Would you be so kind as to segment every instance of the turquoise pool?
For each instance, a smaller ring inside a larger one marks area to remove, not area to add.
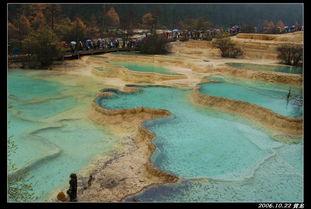
[[[177,75],[178,74],[174,72],[169,70],[169,69],[163,67],[159,67],[154,65],[148,64],[150,65],[143,64],[139,64],[127,62],[113,62],[113,64],[117,65],[122,66],[130,70],[140,72],[151,72],[163,74],[173,75]]]
[[[225,63],[228,65],[235,68],[244,69],[254,70],[263,71],[271,71],[287,73],[296,74],[302,74],[303,72],[303,68],[301,67],[288,66],[282,65],[283,66],[266,65],[247,63]]]
[[[150,188],[138,195],[127,198],[126,201],[133,201],[133,199],[142,202],[303,202],[303,194],[302,159],[302,151],[303,149],[301,144],[295,145],[284,145],[276,150],[275,156],[267,160],[257,169],[252,178],[239,181],[216,180],[208,178],[184,180],[180,183],[163,185]]]
[[[156,150],[152,156],[153,163],[162,170],[179,176],[185,180],[187,186],[183,184],[155,187],[136,197],[142,201],[175,201],[179,202],[188,201],[225,201],[231,198],[226,193],[241,193],[240,196],[232,196],[232,201],[261,201],[266,200],[287,201],[291,200],[300,201],[302,190],[302,166],[294,167],[290,166],[295,178],[279,169],[271,170],[271,167],[283,168],[293,164],[297,165],[302,164],[301,154],[302,144],[294,145],[287,145],[274,141],[265,133],[249,125],[239,118],[195,106],[190,103],[188,97],[191,92],[187,90],[181,90],[173,88],[157,87],[148,87],[134,94],[116,94],[110,98],[100,98],[96,101],[105,107],[114,109],[140,107],[161,108],[168,110],[173,114],[169,117],[145,122],[145,126],[152,130],[156,135]],[[298,157],[284,157],[279,160],[274,160],[281,149],[286,149]],[[206,184],[206,178],[218,182],[218,186],[210,183]],[[290,197],[288,192],[289,187],[294,195]],[[265,183],[266,187],[262,184],[266,179],[271,184]],[[244,190],[239,185],[245,185]],[[251,179],[251,183],[247,182]]]
[[[107,131],[88,120],[84,119],[65,119],[52,122],[45,122],[45,120],[58,114],[62,113],[75,107],[79,104],[75,96],[68,93],[68,87],[59,83],[37,79],[28,72],[13,70],[8,73],[8,92],[9,96],[8,103],[8,116],[9,124],[8,135],[12,137],[14,142],[17,146],[16,152],[12,153],[10,158],[18,169],[31,165],[30,170],[22,176],[31,183],[36,199],[33,201],[45,201],[53,191],[60,189],[64,186],[68,187],[69,176],[71,172],[76,172],[88,165],[93,158],[100,154],[109,154],[115,147],[117,140],[113,139]],[[39,161],[46,157],[51,157],[43,162]],[[8,171],[12,174],[12,169]]]
[[[221,79],[216,79],[217,82],[209,83],[205,83],[200,85],[201,87],[200,91],[204,94],[212,96],[224,97],[230,99],[243,101],[258,105],[264,107],[282,115],[292,117],[302,117],[303,107],[296,102],[295,97],[301,97],[302,93],[301,89],[296,88],[288,86],[277,84],[272,84],[261,82],[248,82],[239,80]],[[287,100],[287,96],[289,92],[289,89],[291,89],[291,96],[289,100]]]

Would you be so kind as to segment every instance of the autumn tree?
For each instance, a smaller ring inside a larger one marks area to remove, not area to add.
[[[284,25],[283,21],[280,20],[276,23],[275,27],[278,33],[282,33],[284,31],[285,23]]]
[[[133,28],[134,22],[133,24],[134,16],[135,15],[133,11],[134,10],[128,9],[130,10],[126,10],[125,13],[122,14],[122,18],[120,20],[120,25],[123,30],[123,40],[125,40],[125,41],[124,43],[123,41],[123,46],[125,46],[125,42],[127,41],[132,34],[133,36]]]
[[[86,25],[83,21],[83,20],[78,17],[76,17],[74,23],[73,22],[73,26],[72,30],[73,28],[72,34],[74,34],[74,39],[71,40],[76,40],[76,41],[84,39],[86,35]]]
[[[31,25],[29,20],[23,15],[22,14],[19,20],[19,27],[18,29],[21,36],[21,40],[22,39],[31,31]]]
[[[13,24],[13,23],[9,21],[8,24],[8,35],[9,39],[14,40],[12,39],[17,40],[19,37],[19,32],[17,26]]]
[[[38,11],[35,15],[32,22],[31,21],[31,25],[34,30],[38,30],[45,27],[46,25],[46,21],[43,11],[39,10]]]
[[[91,19],[89,23],[88,25],[87,23],[86,32],[86,36],[89,37],[99,37],[100,33],[99,26],[98,28],[98,23],[96,18],[93,14],[91,18]]]
[[[105,14],[104,17],[106,25],[109,28],[114,28],[118,27],[120,23],[120,19],[118,14],[114,8],[115,7],[111,7]]]
[[[60,45],[59,39],[56,35],[51,29],[47,28],[43,28],[39,30],[31,32],[26,38],[23,42],[23,46],[27,53],[31,55],[30,59],[28,63],[24,63],[29,65],[28,67],[34,68],[38,67],[43,68],[47,67],[53,63],[53,61],[61,58],[63,54],[62,48]]]
[[[194,26],[193,24],[194,29],[199,30],[203,30],[211,28],[212,24],[205,18],[199,18],[194,21]]]
[[[30,18],[35,15],[36,12],[34,7],[33,4],[23,4],[22,6],[17,9],[16,18],[16,19],[20,19],[18,18],[22,15],[26,16],[29,20],[29,21],[33,20]]]
[[[47,21],[49,24],[52,30],[54,30],[55,23],[58,18],[59,15],[61,11],[61,6],[56,4],[48,4],[44,10],[45,12],[45,14]]]
[[[263,23],[263,32],[266,33],[275,33],[275,23],[274,25],[273,21],[269,21],[265,20]]]
[[[145,28],[150,28],[150,32],[153,34],[155,33],[156,17],[154,17],[152,13],[148,12],[150,13],[145,13],[147,14],[143,15],[142,20],[143,26],[147,27]]]
[[[9,21],[8,24],[8,36],[9,38],[8,43],[9,41],[8,46],[8,53],[10,53],[11,54],[13,49],[16,47],[20,47],[21,45],[19,33],[18,29],[13,23]]]
[[[75,21],[72,21],[68,18],[59,19],[58,24],[55,25],[55,29],[54,31],[58,36],[61,41],[66,41],[66,42],[83,40],[86,36],[87,32],[87,27],[83,20],[78,17],[77,17],[73,20]]]
[[[74,32],[74,25],[69,18],[63,18],[58,21],[58,24],[55,25],[55,27],[54,31],[58,36],[61,41],[64,41],[69,42],[76,39]]]
[[[31,30],[31,26],[29,21],[24,15],[20,15],[20,17],[13,23],[9,21],[8,24],[8,32],[10,45],[10,49],[16,47],[21,48],[21,44],[22,40],[26,37]]]
[[[212,27],[212,23],[205,18],[198,18],[196,19],[192,18],[188,18],[183,21],[179,21],[178,26],[183,30],[204,30],[208,29]]]

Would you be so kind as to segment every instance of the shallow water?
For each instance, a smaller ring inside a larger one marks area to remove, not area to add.
[[[175,73],[166,68],[153,65],[149,64],[150,65],[143,64],[139,64],[128,62],[113,62],[113,64],[122,66],[128,69],[133,71],[144,72],[152,72],[156,73],[172,75],[176,75],[178,73]]]
[[[114,149],[117,142],[103,128],[84,118],[70,119],[66,119],[66,115],[60,120],[53,122],[46,122],[45,120],[56,115],[65,113],[65,112],[82,104],[85,105],[83,101],[78,101],[78,94],[88,95],[82,85],[80,91],[77,86],[71,95],[68,90],[74,87],[65,86],[59,83],[40,79],[33,76],[30,72],[24,71],[14,70],[8,72],[8,83],[9,103],[8,114],[9,126],[8,135],[12,136],[17,148],[16,152],[12,153],[10,157],[18,169],[31,165],[29,172],[25,173],[23,177],[31,182],[37,202],[46,200],[51,192],[58,188],[60,189],[68,184],[70,173],[78,171],[88,165],[93,158],[100,154],[108,154]],[[48,160],[40,161],[46,157],[50,157]]]
[[[244,82],[240,80],[224,80],[216,82],[210,83],[206,83],[202,84],[200,90],[203,94],[207,94],[213,96],[224,97],[230,99],[243,101],[258,105],[269,109],[275,112],[285,116],[294,117],[298,117],[302,116],[302,107],[295,102],[294,95],[299,96],[302,94],[301,90],[286,86],[282,85],[273,84],[258,82]],[[289,92],[289,89],[291,89],[291,97],[287,102],[287,96]]]
[[[266,161],[260,167],[255,173],[253,178],[246,179],[241,181],[223,181],[206,178],[194,180],[185,180],[180,183],[163,185],[157,187],[153,187],[138,195],[128,198],[127,201],[132,201],[134,197],[136,201],[149,202],[238,202],[236,201],[245,202],[299,202],[303,201],[303,181],[301,165],[302,167],[302,147],[300,143],[296,145],[285,145],[278,149],[277,150],[275,156]],[[293,165],[288,162],[293,160],[297,161]],[[286,156],[282,156],[286,150]]]
[[[64,185],[68,188],[69,177],[70,173],[75,173],[90,163],[93,158],[100,154],[107,154],[114,148],[115,142],[110,136],[99,128],[89,122],[77,120],[79,121],[68,121],[63,123],[63,127],[56,129],[47,129],[35,134],[50,141],[61,149],[60,155],[48,161],[48,163],[40,164],[39,166],[35,167],[28,173],[27,177],[34,176],[30,180],[30,182],[34,188],[37,196],[42,198],[46,197],[52,191]]]
[[[141,195],[137,195],[138,200],[146,201],[225,201],[231,198],[226,196],[226,184],[219,182],[219,188],[210,184],[206,185],[206,177],[217,182],[229,181],[245,183],[248,178],[255,179],[250,186],[242,191],[239,184],[229,185],[232,189],[232,193],[241,193],[239,197],[232,196],[232,200],[254,201],[267,200],[266,194],[272,195],[270,199],[281,200],[288,200],[288,191],[284,191],[279,185],[284,184],[291,185],[290,187],[297,195],[293,197],[296,201],[300,200],[301,186],[298,181],[303,178],[287,178],[287,173],[280,173],[275,176],[261,172],[256,172],[257,169],[263,171],[263,165],[268,166],[269,159],[273,159],[278,148],[282,149],[285,145],[273,140],[265,133],[246,124],[241,119],[195,106],[189,102],[188,97],[190,93],[189,91],[160,87],[148,87],[135,94],[120,94],[108,99],[103,98],[96,101],[100,104],[112,109],[140,107],[161,108],[169,110],[173,115],[168,118],[148,121],[144,124],[156,134],[156,150],[152,156],[152,160],[156,166],[165,171],[177,175],[190,182],[186,187],[182,184],[166,186],[160,186],[155,189],[151,189]],[[288,157],[282,161],[273,161],[271,167],[288,166]],[[296,155],[295,149],[301,149],[302,145],[286,145]],[[263,187],[262,182],[270,178],[276,178],[270,181],[269,187]],[[301,164],[301,158],[291,158],[291,162]],[[301,167],[293,168],[296,173],[302,173]],[[214,190],[212,195],[206,188],[212,186]],[[194,179],[203,178],[202,182]],[[257,192],[254,188],[261,188]],[[251,188],[254,193],[249,193]],[[266,171],[270,172],[271,168]]]
[[[303,70],[302,67],[286,66],[282,66],[266,65],[247,63],[225,63],[228,65],[232,67],[243,69],[255,70],[262,71],[271,71],[287,73],[296,74],[302,74]]]
[[[253,178],[246,179],[241,181],[227,181],[215,180],[207,178],[185,180],[180,183],[164,185],[150,188],[138,195],[128,198],[127,201],[132,201],[134,197],[136,201],[149,202],[235,202],[303,202],[303,189],[302,156],[302,147],[300,143],[296,145],[284,145],[280,148],[276,150],[276,154],[271,158],[265,161],[255,173]]]

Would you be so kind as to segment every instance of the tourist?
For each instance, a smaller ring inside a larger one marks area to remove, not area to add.
[[[96,48],[99,49],[101,44],[100,45],[101,40],[99,39],[97,39],[96,44]]]
[[[70,176],[70,182],[69,180],[70,187],[67,191],[67,193],[69,196],[71,202],[73,202],[77,201],[77,175],[73,173]]]
[[[82,41],[79,41],[79,50],[83,50],[84,47]]]
[[[73,55],[76,49],[76,44],[78,44],[74,41],[71,41],[70,44],[70,48]]]
[[[20,48],[16,47],[14,47],[13,50],[13,57],[17,57],[20,53]]]
[[[290,87],[287,97],[287,102],[288,102],[291,95],[291,89]]]
[[[91,40],[89,40],[89,39],[85,41],[86,49],[89,50],[90,50],[91,46],[90,44]]]
[[[117,38],[115,41],[115,47],[118,48],[119,48],[119,40]]]
[[[88,187],[90,187],[92,182],[94,178],[93,179],[92,173],[89,177],[88,183]]]

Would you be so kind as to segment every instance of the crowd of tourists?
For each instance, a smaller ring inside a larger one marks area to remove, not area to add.
[[[231,27],[226,30],[222,28],[211,28],[204,30],[183,30],[175,29],[171,31],[167,31],[162,34],[170,41],[182,40],[186,40],[190,39],[197,40],[211,40],[215,38],[219,37],[225,33],[229,34],[230,35],[235,35],[240,32],[240,26],[236,25]]]
[[[140,41],[141,40],[134,39],[114,38],[100,38],[96,39],[87,39],[79,41],[71,41],[70,43],[64,42],[63,43],[63,47],[67,49],[72,53],[74,53],[78,51],[83,51],[101,49],[107,49],[128,48],[133,48],[137,47]]]
[[[100,49],[107,49],[130,48],[137,48],[144,40],[146,38],[151,34],[146,32],[140,35],[139,38],[133,38],[129,37],[125,38],[106,38],[90,39],[86,39],[78,41],[74,40],[69,42],[63,42],[63,47],[67,49],[67,51],[73,53],[81,51],[93,50]],[[187,39],[200,40],[210,40],[220,35],[225,32],[222,28],[213,28],[215,29],[199,30],[181,30],[177,29],[171,30],[166,30],[160,34],[168,41],[174,41]],[[239,32],[239,27],[234,27],[228,31],[231,34],[235,34]]]
[[[139,47],[139,46],[151,33],[143,33],[137,38],[133,38],[129,37],[125,38],[106,38],[90,39],[86,39],[78,41],[72,41],[69,43],[63,42],[63,46],[69,50],[66,51],[73,53],[81,51],[93,50],[100,49],[111,49],[126,48],[130,49]],[[225,29],[221,28],[211,28],[204,30],[180,30],[178,29],[161,31],[161,35],[168,41],[175,41],[180,40],[180,41],[192,39],[195,40],[211,40],[214,38],[221,37],[225,33],[229,35],[235,35],[241,32],[241,27],[238,25],[234,25]],[[298,31],[303,30],[303,26],[291,25],[293,26],[284,26],[284,28],[276,28],[277,32],[281,33],[285,33]],[[255,26],[255,32],[259,32]]]

